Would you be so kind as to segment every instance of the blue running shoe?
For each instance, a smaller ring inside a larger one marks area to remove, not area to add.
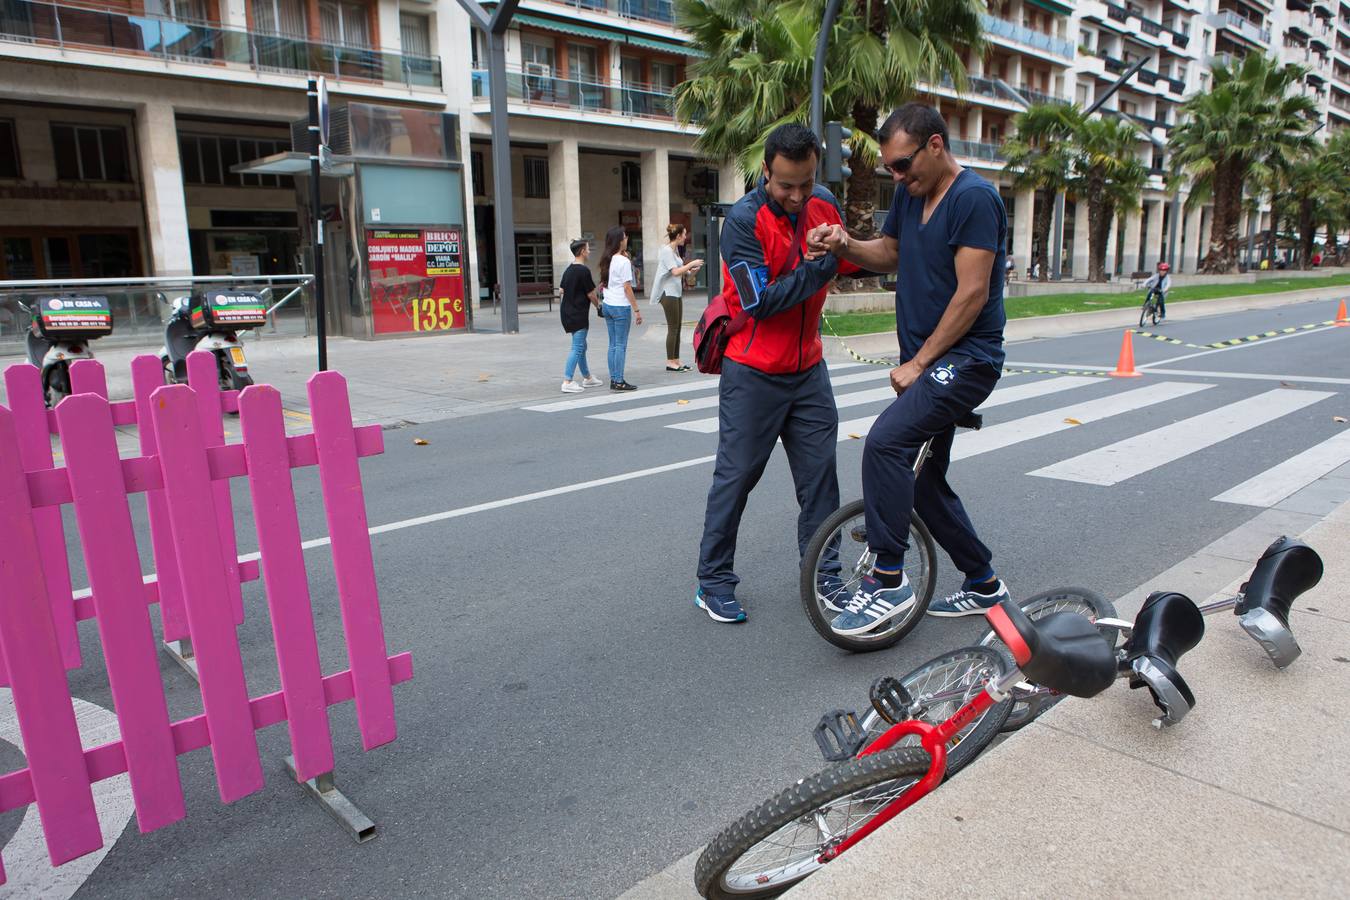
[[[705,610],[714,621],[725,623],[736,623],[746,621],[747,617],[742,607],[733,594],[721,595],[706,594],[701,587],[696,591],[695,602],[696,606]]]
[[[1006,585],[999,579],[997,586],[997,591],[988,595],[968,590],[964,588],[943,599],[932,601],[927,614],[939,617],[958,617],[972,615],[983,615],[1002,600],[1010,598],[1010,593]]]
[[[875,629],[896,616],[908,611],[917,600],[905,574],[899,587],[886,588],[876,579],[869,576],[864,578],[843,612],[832,621],[831,630],[838,634],[846,636],[861,634]]]
[[[837,613],[844,612],[848,598],[846,585],[840,574],[818,574],[816,581],[817,597],[827,610]]]

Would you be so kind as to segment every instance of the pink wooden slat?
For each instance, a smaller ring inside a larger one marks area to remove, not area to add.
[[[108,402],[93,392],[73,395],[58,405],[57,417],[74,497],[76,517],[97,613],[96,617],[122,740],[130,765],[130,782],[142,834],[183,819],[185,808],[151,622],[147,608],[132,520],[121,480],[117,445]]]
[[[85,750],[85,764],[92,781],[96,782],[117,776],[127,771],[127,763],[121,740]],[[5,812],[25,806],[35,801],[31,769],[22,769],[0,776],[0,812]],[[172,727],[176,751],[179,756],[205,747],[211,743],[208,722],[204,714],[174,723]],[[254,728],[260,730],[285,720],[287,711],[283,692],[278,691],[250,700],[250,712]],[[331,706],[353,699],[355,691],[350,669],[323,677],[324,703]],[[391,682],[398,685],[412,679],[413,675],[412,656],[407,652],[388,658],[387,667]]]
[[[96,614],[95,602],[92,595],[86,595],[74,599],[75,617],[77,621],[83,621],[94,618]],[[239,562],[239,569],[241,578],[245,583],[258,580],[262,575],[258,559]],[[153,605],[160,602],[160,584],[156,581],[151,581],[143,584],[144,597],[147,605]]]
[[[230,582],[235,581],[228,572],[218,531],[212,526],[214,500],[209,476],[197,398],[188,386],[177,385],[158,388],[151,397],[154,430],[165,477],[165,489],[192,642],[197,659],[203,707],[210,729],[212,754],[221,799],[228,804],[261,788],[263,780],[257,745],[251,728],[247,690],[231,604]]]
[[[39,545],[42,549],[41,562],[49,594],[51,611],[64,664],[69,669],[80,668],[82,660],[75,620],[67,599],[71,596],[72,588],[62,516],[58,508],[34,509],[33,520]],[[33,472],[53,470],[54,462],[50,438],[44,426],[47,413],[39,368],[26,364],[7,367],[4,374],[7,395],[18,434],[20,459],[23,469]],[[3,657],[0,655],[0,685],[9,683],[4,678]]]
[[[366,751],[393,740],[397,735],[392,693],[385,659],[387,655],[354,433],[345,379],[340,373],[329,371],[311,375],[307,387],[319,459],[319,469],[346,642],[355,684],[357,715]]]
[[[239,412],[240,392],[232,389],[219,392],[222,413],[230,413]]]
[[[157,577],[163,640],[168,641],[180,640],[189,636],[170,519],[161,483],[145,493],[154,562]],[[152,424],[151,397],[153,392],[164,384],[164,369],[159,357],[151,355],[139,355],[132,360],[131,368],[140,450],[144,457],[154,457],[157,453],[157,444]]]
[[[0,576],[4,585],[4,601],[0,603],[0,642],[10,666],[11,689],[50,859],[55,866],[102,847],[102,838],[49,601],[49,595],[40,561],[41,550],[32,517],[17,441],[16,425],[12,412],[0,406],[0,550]]]
[[[219,368],[215,355],[206,351],[193,351],[187,358],[188,382],[196,396],[203,440],[206,447],[219,447],[225,445],[219,385]],[[211,488],[215,501],[215,514],[218,524],[224,561],[229,575],[229,595],[236,625],[243,622],[243,601],[237,573],[237,544],[230,487],[228,481],[214,483]]]
[[[63,505],[73,501],[66,470],[61,468],[28,472],[29,495],[35,508]],[[122,459],[121,464],[128,494],[162,490],[163,482],[157,456],[150,454],[142,457]],[[215,481],[247,475],[246,456],[241,444],[207,448],[209,475]],[[314,435],[309,433],[287,437],[290,466],[296,468],[317,465],[318,455]],[[384,448],[382,432],[377,424],[355,429],[357,455],[363,458],[381,454]]]
[[[333,770],[332,745],[322,687],[322,675],[293,488],[280,394],[270,386],[246,387],[240,401],[242,427],[259,548],[265,567],[265,584],[296,769],[302,781]]]
[[[101,363],[93,359],[80,359],[72,362],[69,369],[72,395],[90,393],[106,399],[108,395],[105,372]]]

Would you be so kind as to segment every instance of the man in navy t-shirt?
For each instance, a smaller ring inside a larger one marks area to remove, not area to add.
[[[946,480],[955,425],[988,398],[1003,369],[1003,294],[1007,228],[1006,211],[994,185],[958,164],[950,152],[946,125],[936,109],[912,102],[890,114],[878,133],[882,159],[897,187],[881,239],[853,241],[840,226],[818,227],[809,234],[808,248],[817,253],[831,252],[872,272],[897,271],[896,314],[901,364],[891,371],[891,384],[899,396],[880,416],[867,436],[862,467],[867,541],[876,558],[874,569],[831,623],[836,634],[861,635],[907,613],[917,601],[903,569],[911,510],[917,510],[934,537],[966,576],[961,590],[930,605],[929,614],[941,616],[978,615],[1010,595],[993,568],[991,551],[981,542],[961,502]],[[912,468],[920,446],[933,437],[931,455],[916,478]]]

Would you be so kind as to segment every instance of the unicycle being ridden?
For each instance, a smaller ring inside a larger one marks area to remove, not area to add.
[[[1165,306],[1166,296],[1171,287],[1170,274],[1170,265],[1165,262],[1159,262],[1155,273],[1145,282],[1146,296],[1140,312],[1139,326],[1143,328],[1146,322],[1155,325],[1165,320],[1166,316]]]

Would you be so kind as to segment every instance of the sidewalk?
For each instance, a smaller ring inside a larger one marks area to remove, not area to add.
[[[1116,896],[1350,896],[1350,672],[1350,611],[1343,588],[1350,576],[1350,503],[1306,530],[1302,537],[1320,553],[1327,567],[1320,585],[1297,600],[1290,622],[1304,653],[1287,671],[1278,672],[1229,614],[1208,618],[1205,638],[1179,665],[1199,704],[1179,725],[1159,731],[1149,725],[1155,711],[1147,692],[1115,687],[1092,701],[1070,698],[980,758],[959,776],[787,895],[793,898],[871,898],[905,893],[991,897]],[[1210,548],[1206,556],[1228,559],[1244,573],[1214,597],[1232,595],[1264,546],[1290,522],[1264,514]],[[1132,595],[1119,604],[1122,617],[1132,617],[1143,597]],[[1150,587],[1179,587],[1164,572]],[[1178,565],[1195,579],[1197,565]]]
[[[1180,724],[1161,731],[1150,725],[1157,711],[1146,690],[1130,691],[1121,682],[1091,701],[1069,698],[979,757],[960,775],[786,895],[794,900],[927,896],[950,897],[1342,897],[1350,895],[1350,674],[1350,610],[1342,587],[1350,578],[1350,509],[1350,502],[1324,516],[1271,508],[1117,601],[1120,617],[1132,618],[1151,589],[1179,589],[1200,603],[1234,593],[1266,546],[1281,534],[1300,535],[1321,554],[1327,569],[1319,586],[1297,600],[1290,622],[1304,652],[1286,672],[1277,671],[1229,613],[1208,618],[1205,638],[1178,666],[1197,698],[1197,706]],[[620,900],[695,900],[692,873],[700,848],[625,893]]]

